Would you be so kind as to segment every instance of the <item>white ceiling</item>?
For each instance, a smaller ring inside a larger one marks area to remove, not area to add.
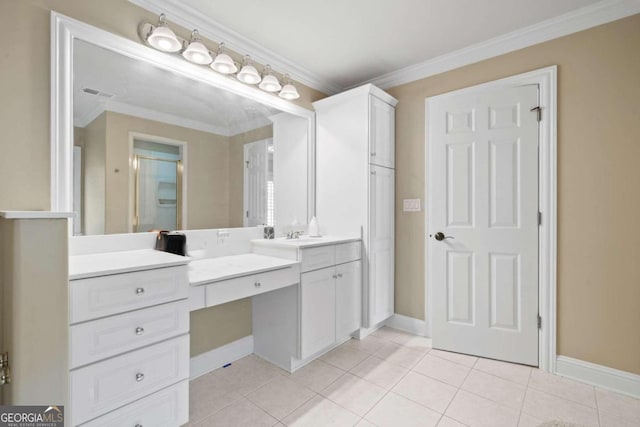
[[[74,122],[76,126],[84,127],[105,110],[113,111],[182,126],[229,136],[270,124],[269,117],[280,111],[248,99],[175,74],[147,63],[138,61],[97,46],[78,40],[74,44]],[[84,93],[83,88],[91,88],[114,96],[110,98]]]
[[[207,18],[238,33],[306,70],[310,70],[335,87],[347,88],[381,75],[415,64],[521,29],[598,2],[598,0],[358,0],[323,0],[319,1],[277,0],[264,1],[248,0],[221,1],[201,0],[131,0],[136,3],[159,9],[173,7],[183,10],[194,9]]]

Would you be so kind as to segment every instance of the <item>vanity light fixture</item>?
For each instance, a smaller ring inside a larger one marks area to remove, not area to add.
[[[294,100],[299,98],[300,96],[295,86],[291,82],[290,75],[286,74],[284,79],[286,83],[282,89],[279,94],[280,97],[289,100]]]
[[[206,46],[203,44],[198,32],[198,30],[193,30],[191,37],[190,43],[182,54],[184,58],[193,63],[201,65],[206,65],[210,64],[213,60]]]
[[[263,76],[262,81],[259,85],[259,88],[265,91],[270,92],[276,92],[281,91],[282,87],[276,76],[274,75],[270,65],[266,65],[263,72]]]
[[[138,33],[141,39],[155,49],[165,52],[181,54],[184,59],[192,63],[200,65],[208,65],[215,71],[224,75],[236,74],[238,80],[249,85],[259,84],[258,88],[287,100],[294,100],[300,97],[288,74],[284,75],[282,82],[275,75],[270,65],[265,66],[261,75],[253,64],[249,55],[245,55],[240,72],[238,72],[238,65],[226,51],[224,43],[220,42],[215,57],[202,40],[198,30],[193,30],[189,41],[177,36],[168,24],[165,14],[160,14],[157,25],[146,21],[139,24]]]
[[[157,25],[148,36],[146,41],[153,47],[164,52],[179,52],[182,48],[182,44],[173,31],[168,26],[165,14],[161,14]]]
[[[242,81],[244,83],[252,85],[259,83],[262,79],[260,75],[257,71],[255,67],[251,63],[250,55],[246,55],[243,62],[243,66],[237,76],[238,80]]]
[[[218,52],[212,64],[211,63],[211,68],[218,72],[222,74],[232,74],[237,72],[238,68],[233,60],[228,54],[224,53],[224,43],[219,43]]]

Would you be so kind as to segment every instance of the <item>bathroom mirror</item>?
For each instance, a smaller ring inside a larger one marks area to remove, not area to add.
[[[142,232],[159,229],[206,229],[274,225],[278,231],[293,223],[305,224],[313,212],[313,112],[202,67],[190,64],[178,57],[157,52],[145,46],[55,14],[53,31],[58,48],[54,54],[54,104],[60,107],[54,117],[52,165],[68,166],[52,170],[52,206],[75,213],[72,225],[74,235],[87,235]],[[55,61],[66,53],[71,61]],[[65,75],[70,78],[64,91]],[[71,50],[63,41],[71,42]]]

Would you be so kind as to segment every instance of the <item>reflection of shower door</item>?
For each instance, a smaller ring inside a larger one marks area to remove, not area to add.
[[[136,155],[134,163],[135,179],[135,195],[134,232],[144,232],[152,230],[175,230],[181,228],[181,196],[182,164],[181,160],[170,160]]]

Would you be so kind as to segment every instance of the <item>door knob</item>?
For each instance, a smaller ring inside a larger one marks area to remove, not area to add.
[[[449,238],[453,239],[453,237],[451,236],[445,236],[445,234],[441,232],[437,232],[434,236],[434,238],[438,241],[442,241]]]

